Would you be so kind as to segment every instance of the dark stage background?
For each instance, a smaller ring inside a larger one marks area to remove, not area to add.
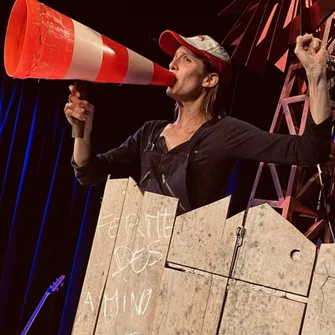
[[[91,188],[80,186],[75,179],[70,163],[73,143],[70,126],[66,123],[62,108],[67,101],[69,81],[27,80],[14,80],[5,74],[2,55],[0,94],[0,250],[0,335],[19,334],[50,284],[63,273],[66,277],[64,286],[47,299],[28,334],[70,334],[92,241],[104,185]],[[231,26],[233,20],[216,16],[229,2],[206,3],[210,6],[181,3],[158,3],[154,6],[124,1],[120,3],[97,0],[85,4],[80,0],[65,1],[47,0],[43,3],[139,53],[159,64],[168,67],[169,59],[158,47],[157,40],[163,30],[172,29],[185,36],[208,34],[220,41]],[[166,96],[164,87],[89,83],[89,101],[96,106],[93,140],[95,152],[102,152],[120,144],[146,121],[153,119],[172,119],[174,102]],[[284,78],[283,74],[270,64],[264,77],[234,65],[234,84],[226,93],[227,102],[225,107],[228,114],[247,121],[265,130],[269,130]],[[233,194],[231,214],[237,213],[246,207],[258,164],[246,161],[238,164],[231,178],[227,194]],[[14,1],[2,0],[0,6],[1,53],[3,54],[3,45],[8,17]]]

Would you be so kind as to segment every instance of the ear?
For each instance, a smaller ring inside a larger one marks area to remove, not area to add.
[[[207,75],[206,76],[203,80],[202,86],[205,87],[210,88],[216,86],[219,80],[219,78],[218,74],[214,72]]]

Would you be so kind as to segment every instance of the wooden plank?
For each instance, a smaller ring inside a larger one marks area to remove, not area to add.
[[[264,288],[251,284],[232,280],[228,283],[228,287],[227,299],[225,304],[224,311],[218,334],[223,335],[243,334],[248,335],[299,335],[306,304],[296,301],[288,299],[283,292],[284,297],[279,296],[267,288]]]
[[[178,199],[147,192],[145,192],[141,208],[138,213],[135,207],[122,213],[124,220],[120,225],[114,250],[111,265],[97,324],[96,335],[115,334],[150,334],[155,311],[156,303],[160,289],[160,284],[166,259],[167,251],[170,241],[177,207]]]
[[[209,276],[178,271],[173,269],[165,268],[161,285],[161,289],[157,303],[157,307],[153,327],[151,334],[167,335],[176,334],[212,335],[216,334],[220,319],[227,281],[227,279],[222,277],[216,276],[209,277]]]
[[[318,256],[311,287],[302,334],[303,335],[327,335],[334,334],[335,326],[335,244],[322,244]]]
[[[120,219],[127,187],[128,183],[128,179],[111,179],[106,182],[103,199],[101,206],[98,220],[89,260],[79,302],[73,327],[72,334],[89,335],[94,334],[94,330],[96,323],[100,301],[103,294],[104,287],[106,282],[113,251],[118,224]]]
[[[242,224],[243,213],[238,214],[234,217],[226,220],[226,217],[231,197],[227,197],[211,204],[194,210],[177,217],[174,229],[168,256],[168,262],[179,264],[216,274],[228,276],[236,239],[236,230],[238,226]]]
[[[224,302],[224,298],[226,293],[226,288],[228,279],[223,277],[213,275],[212,280],[210,292],[207,303],[207,307],[201,335],[211,335],[216,334],[221,318],[222,307]]]
[[[238,250],[236,262],[233,274],[233,278],[240,279],[249,282],[285,291],[296,294],[307,296],[311,278],[315,258],[316,246],[291,224],[266,203],[262,205],[249,209],[245,226],[246,229],[242,246]]]

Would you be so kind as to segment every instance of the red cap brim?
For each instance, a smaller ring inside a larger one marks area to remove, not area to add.
[[[159,40],[159,44],[162,50],[169,55],[173,57],[175,53],[179,47],[183,46],[189,49],[195,53],[201,56],[206,56],[204,52],[196,48],[192,45],[186,42],[180,35],[173,31],[169,30],[165,30],[160,36]]]
[[[231,80],[231,67],[229,63],[219,59],[215,56],[211,56],[207,53],[194,47],[194,46],[186,42],[180,35],[173,31],[169,30],[164,30],[161,34],[159,38],[159,44],[162,50],[167,54],[173,57],[178,48],[182,46],[186,47],[192,51],[197,54],[208,58],[212,60],[220,70],[220,73],[224,68],[224,73],[223,82],[224,86],[228,85]],[[220,66],[217,65],[220,64]]]

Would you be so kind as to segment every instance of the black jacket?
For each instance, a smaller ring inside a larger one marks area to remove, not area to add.
[[[330,151],[332,122],[330,117],[319,125],[315,124],[310,114],[307,119],[306,127],[302,136],[273,133],[262,130],[246,122],[230,117],[225,117],[220,120],[211,120],[201,126],[190,140],[176,147],[168,152],[164,139],[160,134],[169,121],[148,121],[133,135],[118,147],[97,156],[92,156],[88,164],[80,168],[72,161],[76,177],[82,185],[96,185],[106,180],[108,173],[113,178],[128,178],[131,170],[135,168],[141,171],[141,179],[139,185],[142,191],[149,191],[179,198],[180,202],[179,213],[184,212],[211,203],[223,197],[230,174],[236,161],[240,159],[248,159],[265,162],[294,165],[311,165],[325,162],[329,156]]]

